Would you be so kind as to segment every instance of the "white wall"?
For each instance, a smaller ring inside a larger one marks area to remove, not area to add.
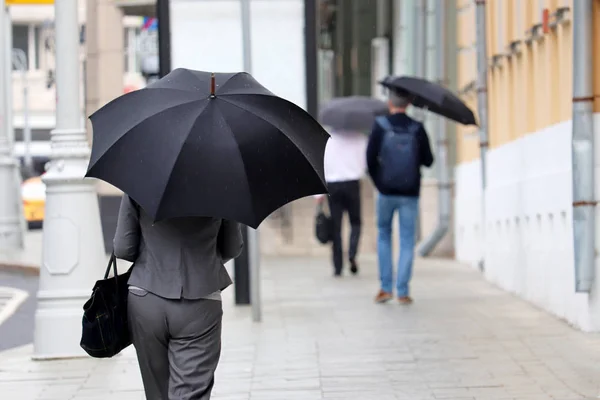
[[[571,125],[569,121],[550,127],[488,152],[488,187],[486,195],[486,228],[484,236],[479,225],[481,212],[480,202],[481,194],[479,161],[459,165],[456,169],[455,233],[456,259],[476,265],[481,256],[481,241],[485,239],[485,274],[488,279],[499,286],[524,298],[586,331],[600,331],[600,284],[591,294],[575,293],[572,222]],[[600,132],[600,113],[596,117],[595,128]],[[595,158],[600,161],[600,150]],[[600,282],[600,270],[596,278]]]
[[[264,86],[276,94],[293,102],[301,107],[305,107],[306,99],[305,88],[304,23],[304,6],[302,0],[251,0],[251,11],[252,75]],[[243,71],[243,63],[240,0],[235,0],[171,0],[172,68],[182,67],[199,70],[219,72]]]

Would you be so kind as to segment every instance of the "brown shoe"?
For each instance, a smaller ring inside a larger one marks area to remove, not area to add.
[[[376,297],[375,300],[376,303],[384,303],[392,299],[393,297],[391,293],[386,292],[382,290],[380,290],[380,291]]]
[[[408,305],[413,303],[413,299],[411,297],[407,296],[403,296],[398,298],[398,302],[402,305]]]

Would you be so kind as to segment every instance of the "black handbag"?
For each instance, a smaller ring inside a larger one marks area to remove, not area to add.
[[[90,298],[83,306],[84,313],[82,320],[82,336],[80,345],[86,353],[95,358],[107,358],[112,357],[131,344],[131,339],[129,331],[127,313],[128,281],[131,273],[131,269],[122,275],[118,275],[116,257],[112,254],[103,280],[96,281]],[[111,266],[113,271],[113,276],[109,278]]]
[[[333,223],[332,218],[324,213],[323,206],[322,204],[319,204],[316,215],[315,220],[315,234],[318,241],[322,244],[326,244],[333,240]]]

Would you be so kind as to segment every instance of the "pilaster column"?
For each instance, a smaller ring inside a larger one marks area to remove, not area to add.
[[[82,122],[81,110],[79,25],[77,0],[61,0],[55,2],[56,82],[57,97],[56,127],[51,133],[52,150],[50,168],[43,178],[46,188],[46,206],[43,236],[43,251],[38,294],[38,304],[35,316],[34,347],[34,358],[39,359],[81,356],[85,354],[79,346],[81,331],[82,306],[89,297],[94,282],[102,276],[106,261],[103,245],[98,203],[94,180],[84,179],[90,152],[87,137]]]

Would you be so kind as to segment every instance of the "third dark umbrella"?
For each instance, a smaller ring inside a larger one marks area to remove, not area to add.
[[[177,68],[168,75],[144,88],[113,100],[90,117],[93,127],[93,146],[87,176],[99,178],[123,190],[156,220],[187,216],[211,216],[234,220],[255,228],[272,212],[289,202],[309,195],[326,193],[323,160],[325,148],[329,136],[319,123],[298,106],[271,93],[247,73],[211,73]]]
[[[427,108],[427,110],[465,125],[477,125],[473,111],[461,100],[448,89],[438,84],[416,77],[402,76],[400,77],[389,77],[378,83],[389,89],[407,94],[411,97],[413,106],[421,108]]]

